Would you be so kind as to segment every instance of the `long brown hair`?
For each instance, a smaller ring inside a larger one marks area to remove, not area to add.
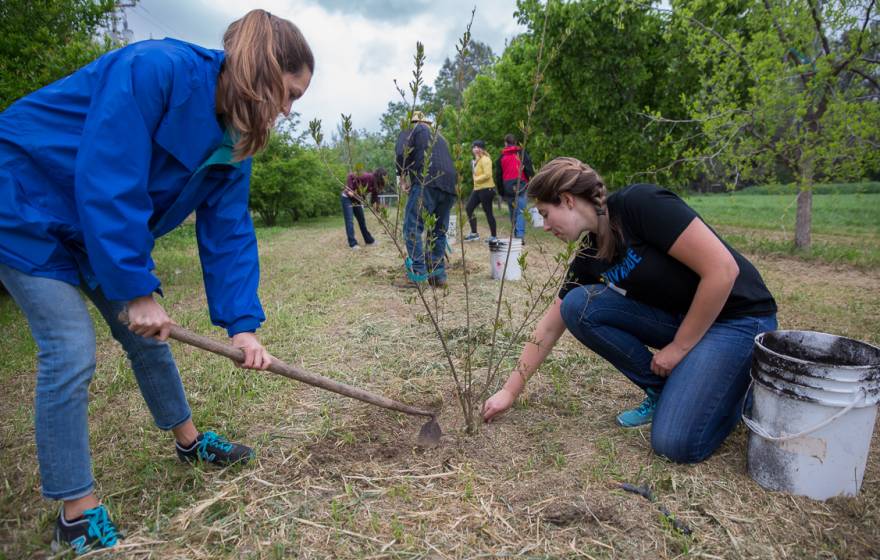
[[[240,160],[252,156],[267,144],[270,128],[286,101],[283,74],[287,72],[295,74],[307,67],[310,72],[314,73],[314,58],[311,50],[300,30],[292,22],[256,8],[230,25],[224,34],[223,41],[226,58],[218,79],[217,94],[217,111],[222,114],[226,126],[232,128],[239,136],[234,148],[235,159]]]
[[[593,168],[574,158],[566,157],[559,157],[544,165],[541,169],[529,182],[528,195],[540,202],[556,205],[561,204],[561,194],[567,192],[588,202],[596,208],[598,220],[596,235],[597,245],[597,258],[609,261],[613,261],[622,243],[622,235],[616,222],[609,217],[607,210],[607,189],[603,179]]]

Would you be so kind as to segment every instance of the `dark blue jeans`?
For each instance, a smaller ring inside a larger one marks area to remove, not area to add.
[[[663,348],[672,341],[684,316],[670,313],[626,297],[602,284],[578,287],[566,294],[561,307],[562,316],[568,330],[581,342],[608,361],[639,387],[656,389],[660,395],[653,420],[651,443],[655,452],[677,462],[692,463],[702,461],[716,450],[740,420],[743,400],[749,385],[749,373],[755,335],[777,328],[775,316],[734,318],[716,321],[699,342],[672,371],[666,379],[651,373],[650,366],[653,355],[648,347]]]
[[[525,235],[525,221],[524,214],[527,203],[527,197],[525,185],[518,180],[508,180],[504,182],[504,192],[511,195],[503,197],[508,207],[511,221],[511,225],[514,231],[512,235],[516,238],[523,239]],[[518,194],[513,195],[514,191]]]
[[[404,239],[411,264],[408,271],[411,277],[420,279],[432,276],[444,281],[447,276],[445,268],[445,251],[447,243],[446,235],[451,210],[455,201],[455,195],[436,188],[423,188],[422,185],[414,184],[410,190],[406,205],[403,228]],[[423,248],[424,214],[431,215],[436,218],[434,226],[427,236],[427,251]]]
[[[362,205],[354,205],[349,197],[341,196],[341,201],[343,212],[348,243],[351,248],[358,245],[355,235],[353,221],[353,217],[357,219],[360,230],[366,244],[372,244],[375,240],[368,230],[366,224],[364,211]]]

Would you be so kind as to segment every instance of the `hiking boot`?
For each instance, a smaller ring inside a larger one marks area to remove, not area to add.
[[[255,456],[253,449],[243,445],[230,442],[224,437],[210,431],[198,434],[197,439],[187,448],[182,447],[178,441],[175,445],[178,457],[181,461],[190,463],[201,461],[220,466],[226,466],[237,463],[245,464]]]
[[[349,246],[351,250],[360,250],[360,246],[356,244],[356,245]]]
[[[616,418],[618,424],[623,427],[636,427],[648,424],[652,422],[653,417],[660,394],[649,387],[646,391],[646,397],[638,407],[621,412]]]
[[[478,233],[469,233],[464,237],[464,241],[477,241],[481,238],[480,237]]]
[[[101,505],[84,511],[82,516],[72,521],[65,520],[63,505],[56,522],[54,537],[51,546],[52,552],[57,553],[67,546],[71,546],[77,555],[81,555],[93,550],[114,547],[122,536],[110,519],[105,506]]]
[[[497,237],[495,236],[489,236],[485,241],[485,242],[490,244],[498,242],[497,241]]]

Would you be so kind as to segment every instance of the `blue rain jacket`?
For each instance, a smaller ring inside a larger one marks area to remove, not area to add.
[[[215,89],[224,54],[172,39],[139,42],[107,54],[78,71],[17,101],[0,115],[0,262],[31,275],[53,278],[78,286],[81,277],[93,287],[99,286],[110,300],[126,301],[160,290],[151,255],[155,239],[177,227],[191,212],[196,211],[196,232],[211,320],[230,334],[256,330],[265,318],[258,296],[259,273],[257,244],[248,206],[251,160],[231,163],[231,141],[215,116]]]

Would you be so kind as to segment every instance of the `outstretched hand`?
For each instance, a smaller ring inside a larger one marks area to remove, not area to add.
[[[491,422],[497,416],[507,411],[513,404],[515,397],[509,390],[503,388],[487,399],[483,406],[482,413],[484,422]]]
[[[232,338],[232,345],[237,348],[241,349],[244,353],[244,361],[238,365],[244,368],[262,370],[266,370],[271,364],[273,358],[269,353],[262,345],[254,333],[248,332],[236,333]]]

